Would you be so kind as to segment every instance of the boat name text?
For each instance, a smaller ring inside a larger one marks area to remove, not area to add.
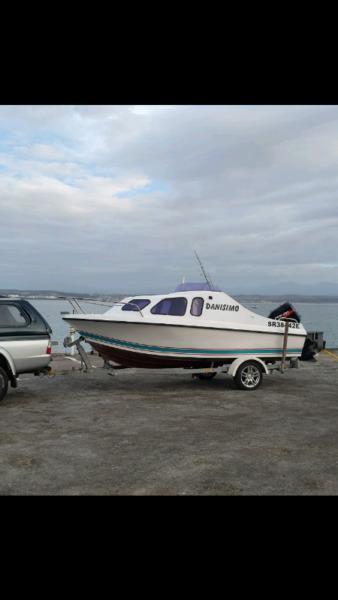
[[[219,310],[236,311],[236,313],[239,309],[239,305],[218,304],[214,304],[206,303],[206,309],[215,310]]]

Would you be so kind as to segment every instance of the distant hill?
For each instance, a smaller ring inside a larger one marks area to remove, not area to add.
[[[253,302],[253,303],[265,301],[266,302],[275,302],[276,304],[281,303],[287,301],[297,303],[297,302],[304,303],[338,303],[338,296],[325,296],[293,294],[286,294],[274,295],[268,295],[270,294],[263,295],[247,294],[231,294],[234,298],[240,302]]]
[[[248,293],[243,293],[239,294],[230,290],[229,294],[240,302],[252,302],[252,303],[265,301],[269,302],[273,302],[277,304],[285,301],[296,302],[321,303],[338,303],[338,291],[336,295],[317,294],[289,293],[288,292],[264,294]],[[95,299],[107,301],[119,299],[128,296],[132,296],[131,292],[125,293],[117,293],[105,294],[95,293],[67,292],[55,290],[28,290],[6,289],[0,289],[0,295],[15,295],[32,299],[38,297],[42,298],[45,297],[47,298],[64,296],[69,297]],[[139,295],[143,293],[142,291],[136,294]]]
[[[86,293],[72,292],[68,292],[53,290],[30,290],[8,289],[0,289],[0,293],[4,295],[12,294],[16,294],[21,296],[28,295],[58,296],[62,295],[63,296],[83,296],[90,297],[90,294]]]
[[[28,298],[32,299],[37,298],[48,298],[69,297],[93,299],[107,300],[121,298],[131,294],[104,294],[92,293],[68,292],[53,290],[28,290],[6,289],[0,289],[0,295],[7,296],[16,296]]]
[[[239,293],[243,295],[253,295],[278,297],[283,296],[300,296],[305,297],[309,296],[314,297],[338,297],[338,283],[324,282],[313,284],[304,284],[290,281],[282,283],[276,283],[266,282],[263,288],[258,291],[257,288],[257,284],[251,285],[249,281],[245,286],[238,286],[237,290],[231,285],[231,289],[233,293]],[[230,290],[229,284],[226,290]]]

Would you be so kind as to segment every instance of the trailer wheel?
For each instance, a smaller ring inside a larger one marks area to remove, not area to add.
[[[250,391],[254,390],[258,388],[262,381],[263,375],[261,366],[258,362],[254,361],[247,361],[242,363],[238,369],[234,378],[235,384],[241,389]]]
[[[4,398],[8,390],[8,380],[9,380],[7,372],[1,367],[0,368],[0,401]]]
[[[215,372],[211,372],[213,373],[202,373],[198,374],[198,378],[201,380],[208,380],[213,379],[216,375],[217,373]]]

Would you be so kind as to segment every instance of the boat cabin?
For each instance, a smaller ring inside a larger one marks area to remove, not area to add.
[[[165,295],[147,295],[126,297],[120,302],[115,304],[105,315],[127,321],[138,319],[137,314],[146,321],[158,321],[160,316],[164,322],[174,322],[178,324],[182,321],[191,325],[202,325],[205,321],[217,323],[227,321],[242,323],[246,321],[251,324],[266,324],[266,318],[247,309],[237,301],[215,286],[210,286],[205,283],[182,283],[174,291]]]

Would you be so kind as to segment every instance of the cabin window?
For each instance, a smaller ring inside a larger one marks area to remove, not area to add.
[[[28,319],[18,306],[8,304],[4,304],[0,303],[0,327],[14,327],[12,328],[28,326],[29,322]]]
[[[122,308],[123,311],[137,311],[141,310],[147,306],[150,302],[150,300],[146,299],[133,299],[128,302],[130,303],[125,304]]]
[[[197,297],[192,300],[191,309],[190,311],[192,316],[199,316],[202,314],[204,303],[204,299],[200,297]]]
[[[167,298],[162,300],[154,306],[151,310],[151,314],[169,315],[174,316],[182,316],[186,313],[187,302],[186,298],[181,297],[177,298]]]

